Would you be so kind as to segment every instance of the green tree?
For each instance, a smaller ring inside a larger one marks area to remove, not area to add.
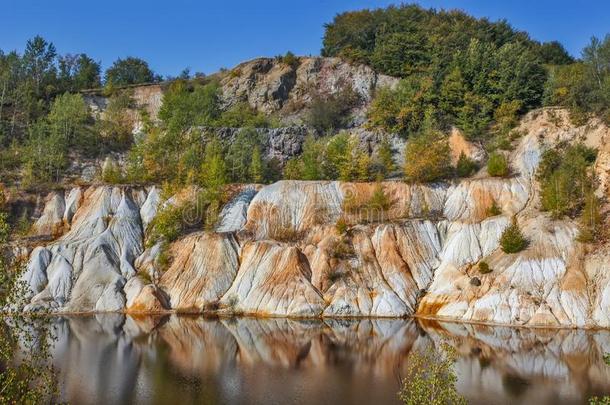
[[[96,122],[96,129],[100,137],[102,151],[120,150],[124,149],[130,145],[132,140],[132,133],[135,122],[135,103],[129,90],[115,92],[109,99],[103,116],[99,117]],[[95,145],[99,148],[101,145]]]
[[[377,153],[377,158],[380,169],[380,173],[384,176],[387,176],[392,173],[396,170],[396,165],[393,158],[393,153],[390,141],[388,137],[384,136],[381,141],[378,148]]]
[[[489,157],[487,165],[487,171],[490,176],[497,177],[504,177],[508,176],[509,172],[509,166],[507,158],[501,153],[493,152]]]
[[[250,178],[252,182],[257,183],[262,183],[264,180],[264,171],[263,162],[259,148],[255,147],[252,152],[252,156],[249,169]]]
[[[223,111],[220,116],[217,126],[225,127],[238,128],[248,127],[257,128],[266,128],[270,126],[269,120],[267,118],[264,114],[255,110],[246,102],[241,102],[236,104],[227,110]]]
[[[454,66],[452,70],[444,78],[439,91],[439,107],[444,113],[450,117],[457,118],[464,105],[464,97],[466,89],[463,77],[459,66]]]
[[[473,160],[468,157],[462,152],[459,157],[456,167],[456,173],[458,177],[469,177],[477,171],[478,165]]]
[[[283,178],[287,180],[298,180],[303,179],[304,168],[302,159],[298,158],[292,158],[286,162],[283,172]]]
[[[561,43],[557,41],[552,41],[548,42],[544,42],[538,46],[537,53],[541,61],[546,64],[557,65],[566,65],[574,62],[574,58],[571,56],[569,54]]]
[[[559,218],[565,215],[576,216],[580,211],[584,203],[586,192],[593,188],[593,180],[587,168],[596,160],[596,151],[581,144],[576,144],[549,150],[544,152],[536,174],[541,187],[541,201],[542,209],[550,212],[554,218]]]
[[[67,147],[65,139],[63,135],[51,129],[48,123],[44,120],[40,120],[30,127],[29,136],[24,149],[24,162],[26,182],[30,184],[41,182],[58,181],[62,173],[67,164]]]
[[[315,139],[312,135],[308,135],[303,145],[303,151],[300,159],[302,163],[302,175],[301,179],[306,180],[321,180],[323,177],[323,173],[321,169],[321,163],[324,148],[321,142]]]
[[[460,129],[462,129],[467,138],[471,140],[475,139],[479,139],[484,136],[487,129],[491,121],[491,116],[493,109],[493,105],[486,97],[470,92],[469,92],[464,95],[464,105],[460,108],[456,122]]]
[[[435,97],[432,78],[428,77],[411,77],[413,78],[404,79],[399,82],[395,89],[386,88],[380,89],[372,103],[368,113],[369,125],[373,127],[378,127],[390,132],[398,133],[402,135],[408,135],[419,132],[422,128],[427,110],[434,105],[433,101]]]
[[[499,241],[503,252],[509,254],[513,253],[517,253],[521,251],[527,247],[528,243],[527,239],[524,236],[515,218],[513,218],[512,224],[505,229],[502,234]]]
[[[47,118],[52,130],[62,137],[67,145],[72,145],[78,142],[76,138],[84,132],[90,117],[88,107],[80,94],[72,94],[66,93],[55,98]]]
[[[587,243],[593,242],[601,239],[602,235],[602,216],[600,210],[600,203],[599,199],[595,194],[594,190],[590,189],[586,193],[584,197],[584,203],[580,219],[580,223],[578,240]]]
[[[450,177],[452,172],[450,150],[449,144],[444,136],[438,131],[430,130],[411,138],[407,143],[405,155],[405,175],[408,180],[416,182],[432,182],[441,180]]]
[[[33,80],[35,93],[40,96],[46,94],[48,85],[52,86],[55,84],[57,71],[55,63],[57,54],[55,46],[40,36],[37,36],[27,41],[23,57],[23,67],[27,76]]]
[[[222,112],[220,108],[219,95],[220,88],[218,82],[211,82],[204,85],[197,85],[192,86],[184,80],[176,80],[170,86],[168,90],[163,97],[163,103],[159,113],[159,118],[163,123],[167,130],[174,133],[184,132],[194,126],[206,126],[210,127],[215,126],[217,121],[221,116]]]
[[[226,167],[221,144],[217,137],[212,137],[206,142],[204,158],[201,169],[201,183],[205,190],[208,201],[220,202],[223,197],[224,187],[227,182]]]
[[[147,62],[141,59],[133,57],[128,57],[124,59],[119,58],[113,63],[111,67],[106,70],[104,80],[107,85],[120,86],[156,82],[160,81],[161,77],[155,74],[150,68]]]
[[[348,133],[344,132],[340,132],[340,133],[330,138],[325,146],[323,165],[324,177],[331,179],[340,179],[344,181],[349,181],[353,170],[353,155],[354,151],[353,144]]]
[[[100,63],[95,61],[84,53],[77,55],[67,54],[59,58],[59,79],[64,90],[72,92],[84,89],[92,89],[101,87],[101,70]]]
[[[237,134],[235,138],[229,145],[225,159],[227,164],[227,169],[230,179],[235,182],[247,182],[251,180],[250,173],[252,162],[254,149],[259,149],[259,158],[260,156],[260,141],[258,133],[254,129],[242,128]]]

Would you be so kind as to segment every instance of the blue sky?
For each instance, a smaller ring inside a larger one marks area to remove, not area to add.
[[[273,56],[290,50],[299,55],[319,54],[324,23],[329,21],[341,11],[381,7],[398,2],[379,0],[236,0],[214,1],[175,0],[171,1],[107,0],[100,1],[78,0],[0,0],[0,49],[21,51],[27,39],[38,34],[55,43],[59,53],[75,53],[84,52],[103,63],[104,68],[118,57],[137,56],[147,60],[155,71],[164,75],[176,75],[185,67],[209,73],[258,56]],[[558,39],[576,57],[592,35],[601,37],[610,32],[610,1],[604,0],[587,1],[575,0],[444,0],[417,0],[422,6],[449,9],[458,8],[478,17],[486,16],[493,20],[505,18],[516,28],[528,31],[534,39],[544,41]]]

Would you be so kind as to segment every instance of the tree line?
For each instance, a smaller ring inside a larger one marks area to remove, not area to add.
[[[5,52],[0,49],[0,146],[6,146],[15,139],[20,140],[26,137],[29,127],[39,119],[49,113],[53,100],[58,96],[67,92],[74,93],[84,89],[100,88],[103,84],[109,86],[118,86],[159,81],[163,78],[152,71],[147,62],[135,57],[119,58],[102,74],[101,63],[84,53],[60,55],[53,43],[37,36],[27,41],[23,53],[15,51]]]
[[[527,33],[513,29],[504,19],[493,23],[485,18],[477,19],[459,11],[425,9],[417,5],[400,5],[382,9],[348,12],[337,15],[332,22],[325,26],[322,55],[343,57],[353,62],[368,64],[379,72],[401,78],[397,88],[379,90],[369,114],[370,126],[409,136],[421,131],[426,115],[432,115],[441,126],[455,125],[461,128],[469,138],[502,144],[519,115],[543,105],[558,105],[570,108],[575,122],[581,122],[593,113],[607,120],[610,101],[610,36],[602,40],[596,38],[583,50],[581,59],[575,60],[558,41],[542,43],[531,39]]]

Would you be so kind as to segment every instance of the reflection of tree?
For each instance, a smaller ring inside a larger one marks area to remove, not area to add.
[[[51,323],[47,317],[12,316],[5,319],[1,326],[0,335],[0,403],[24,403],[28,404],[49,403],[55,398],[58,392],[58,387],[55,369],[50,364],[50,348],[53,341]]]
[[[454,371],[453,367],[456,357],[455,349],[447,345],[442,345],[442,351],[438,351],[431,349],[422,353],[412,352],[409,359],[409,363],[406,376],[403,381],[403,385],[399,394],[400,399],[407,405],[412,405],[429,404],[434,405],[457,404],[465,404],[468,402],[458,392],[456,387],[457,377]]]

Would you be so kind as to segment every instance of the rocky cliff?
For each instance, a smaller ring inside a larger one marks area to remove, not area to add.
[[[561,142],[582,142],[600,149],[595,167],[600,182],[597,193],[608,197],[610,160],[610,129],[596,120],[578,128],[570,124],[566,111],[546,109],[528,113],[518,128],[523,135],[509,158],[514,175],[509,178],[490,178],[484,170],[467,180],[427,185],[416,185],[395,181],[381,183],[390,206],[377,206],[369,203],[377,185],[365,183],[283,181],[263,187],[246,187],[223,209],[215,232],[201,231],[185,235],[169,246],[170,264],[163,269],[159,264],[160,246],[144,247],[147,226],[163,203],[158,188],[94,186],[50,193],[44,212],[35,225],[35,233],[57,236],[49,245],[36,247],[29,255],[29,264],[23,277],[31,292],[26,310],[48,309],[59,312],[143,311],[154,312],[168,310],[268,316],[317,317],[400,317],[413,315],[474,322],[539,326],[610,327],[610,245],[604,244],[593,247],[576,242],[577,226],[573,220],[553,220],[539,209],[539,189],[534,174],[543,151]],[[504,254],[499,247],[499,236],[514,216],[530,242],[527,249],[517,254]],[[482,152],[463,140],[453,139],[452,147],[468,151],[474,157]],[[476,264],[484,259],[494,271],[480,275]],[[496,201],[502,214],[489,217],[489,207]]]
[[[396,85],[399,79],[377,73],[366,65],[353,65],[338,58],[312,57],[298,57],[294,63],[288,64],[277,58],[259,58],[239,64],[232,69],[216,73],[212,76],[220,80],[222,103],[226,108],[241,102],[247,102],[251,107],[268,114],[280,112],[282,117],[286,117],[288,122],[292,121],[300,115],[316,94],[331,95],[349,87],[354,90],[360,100],[355,116],[355,124],[361,124],[364,117],[364,113],[376,90],[383,87]],[[166,88],[165,84],[145,84],[128,87],[137,108],[144,108],[151,119],[156,120],[161,107],[163,94]],[[90,92],[83,95],[94,113],[103,114],[108,102],[107,96],[96,92]]]

